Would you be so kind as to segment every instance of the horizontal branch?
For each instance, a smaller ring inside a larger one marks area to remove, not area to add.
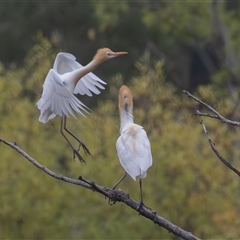
[[[240,171],[239,171],[235,168],[223,157],[221,155],[216,148],[214,143],[212,141],[207,130],[205,125],[203,121],[201,119],[200,123],[202,126],[205,134],[212,149],[217,156],[223,163],[225,165],[234,172],[240,177]]]
[[[68,183],[78,185],[87,189],[92,190],[101,194],[108,198],[114,202],[122,202],[124,203],[136,211],[141,215],[149,219],[158,225],[166,229],[175,235],[187,240],[201,240],[195,236],[191,233],[184,230],[162,217],[158,215],[156,211],[154,211],[149,208],[144,206],[141,208],[139,208],[139,203],[134,200],[127,194],[121,190],[115,190],[99,185],[80,176],[78,180],[70,178],[54,172],[50,170],[46,167],[42,165],[24,151],[19,147],[18,147],[16,143],[12,143],[7,141],[0,137],[0,142],[2,142],[16,151],[24,157],[35,166],[50,176],[56,179],[64,181]]]
[[[202,113],[198,110],[197,109],[195,115],[207,117],[215,118],[220,120],[225,123],[238,127],[240,127],[240,122],[234,121],[232,121],[224,117],[217,111],[209,105],[196,97],[189,93],[188,91],[184,90],[183,89],[183,93],[184,93],[189,97],[196,101],[197,102],[201,104],[214,113],[215,115],[208,114],[206,113]]]

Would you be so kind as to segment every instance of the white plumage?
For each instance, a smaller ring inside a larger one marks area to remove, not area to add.
[[[74,94],[86,95],[90,97],[94,94],[100,94],[100,90],[104,89],[105,82],[99,78],[94,74],[90,72],[96,68],[96,67],[105,61],[121,55],[127,54],[127,52],[113,52],[107,48],[103,48],[98,50],[92,61],[88,65],[84,66],[77,62],[74,55],[67,53],[60,53],[57,55],[52,69],[50,69],[44,83],[42,96],[36,105],[40,111],[39,122],[45,123],[52,119],[57,115],[61,116],[61,133],[67,141],[73,150],[74,156],[77,155],[80,161],[84,161],[83,159],[67,138],[63,131],[65,130],[74,138],[79,142],[79,149],[81,145],[86,153],[90,155],[90,152],[82,142],[66,128],[66,117],[70,117],[70,115],[76,118],[74,112],[84,116],[84,112],[88,112],[89,108],[80,101]]]
[[[99,78],[94,74],[90,72],[81,78],[82,72],[84,73],[84,67],[76,61],[76,58],[72,54],[66,53],[59,53],[56,58],[54,64],[53,69],[50,70],[45,80],[43,87],[43,93],[41,99],[37,102],[37,106],[41,111],[39,121],[45,123],[53,118],[58,114],[61,118],[65,114],[68,118],[70,114],[76,118],[74,114],[73,110],[79,114],[84,116],[83,112],[86,112],[87,107],[72,93],[77,94],[92,96],[92,92],[96,94],[100,94],[98,88],[103,89],[106,83]],[[81,79],[81,81],[75,82]]]
[[[142,126],[132,123],[130,123],[125,125],[121,131],[121,135],[118,139],[116,145],[118,155],[120,162],[122,166],[129,175],[135,180],[138,178],[146,178],[148,168],[152,165],[151,146],[146,133]]]
[[[119,91],[119,110],[121,123],[120,132],[120,136],[117,141],[116,146],[118,156],[121,164],[125,171],[125,173],[121,179],[116,183],[113,189],[124,179],[127,172],[134,180],[139,179],[140,186],[141,198],[140,207],[143,203],[142,192],[142,184],[141,179],[146,177],[148,168],[152,165],[152,159],[151,146],[149,140],[145,131],[142,126],[138,125],[133,122],[133,116],[132,112],[133,108],[132,95],[130,90],[127,86],[123,85]]]

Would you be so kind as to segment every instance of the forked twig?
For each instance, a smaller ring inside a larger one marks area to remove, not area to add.
[[[240,127],[240,122],[234,121],[232,121],[224,117],[217,111],[209,105],[196,97],[189,93],[188,91],[184,90],[183,89],[183,94],[184,92],[187,96],[191,98],[197,102],[201,104],[214,113],[215,115],[204,113],[202,113],[198,110],[196,110],[195,115],[207,117],[215,118],[220,120],[225,123],[235,126]]]
[[[225,123],[227,123],[234,126],[240,127],[240,122],[232,121],[223,117],[221,114],[209,105],[191,94],[188,91],[184,90],[183,91],[186,95],[191,98],[197,102],[201,104],[214,113],[215,114],[202,113],[198,110],[196,110],[195,115],[213,118],[220,120]],[[235,168],[224,158],[221,155],[216,148],[210,137],[205,125],[203,121],[201,119],[200,123],[202,126],[205,134],[212,149],[221,162],[240,177],[240,171],[239,171]]]
[[[202,126],[205,134],[212,149],[217,156],[223,163],[225,165],[234,172],[240,177],[240,171],[239,171],[235,168],[223,157],[221,155],[216,148],[214,143],[212,141],[207,130],[205,125],[203,121],[201,119],[200,123]]]

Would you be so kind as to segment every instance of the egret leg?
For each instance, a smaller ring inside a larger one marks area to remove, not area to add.
[[[139,181],[140,191],[140,202],[138,208],[139,209],[144,205],[143,198],[142,185],[142,181],[141,177]]]
[[[77,156],[80,162],[85,162],[85,161],[82,156],[77,152],[79,151],[75,149],[69,140],[64,133],[64,121],[65,123],[64,118],[65,118],[67,117],[62,117],[61,119],[61,123],[60,132],[65,139],[68,143],[72,149],[73,151],[73,158],[74,160],[76,156]]]
[[[84,143],[77,137],[71,132],[67,129],[66,124],[66,120],[67,122],[66,116],[63,116],[64,120],[64,130],[69,133],[72,137],[76,139],[79,144],[78,150],[79,152],[81,145],[86,155],[91,155],[90,151],[88,149]]]
[[[125,170],[124,174],[120,179],[112,188],[114,190],[126,176],[127,174]]]
[[[112,188],[114,190],[119,184],[126,176],[127,174],[125,170],[124,174],[120,179]],[[109,199],[108,203],[109,205],[113,205],[117,202],[116,201]]]

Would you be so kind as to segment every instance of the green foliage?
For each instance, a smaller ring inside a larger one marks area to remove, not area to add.
[[[102,32],[107,31],[105,30],[110,29],[116,27],[116,26],[120,20],[121,15],[128,10],[129,7],[127,2],[120,2],[115,0],[113,1],[107,3],[109,4],[102,4],[102,2],[94,2],[93,4],[96,18],[99,19],[99,30]]]
[[[118,59],[107,64],[96,70],[102,78],[109,78],[120,71],[124,78],[130,79],[137,74],[133,65],[146,50],[151,52],[151,61],[162,59],[166,60],[165,65],[167,79],[172,82],[180,89],[195,89],[198,85],[214,81],[218,86],[225,87],[227,83],[235,82],[239,86],[239,48],[240,44],[239,27],[240,6],[237,1],[120,1],[112,0],[110,1],[49,1],[44,4],[38,1],[27,2],[15,1],[0,1],[0,59],[7,67],[14,63],[18,65],[23,64],[23,60],[34,44],[34,37],[37,31],[42,31],[44,36],[48,37],[54,45],[65,51],[73,53],[83,65],[89,61],[98,48],[105,46],[117,51],[121,50],[128,51],[129,55],[121,63],[121,71],[115,62],[122,61]],[[216,8],[216,14],[214,14],[214,4]]]
[[[186,43],[191,44],[195,43],[196,39],[201,40],[208,38],[211,32],[211,26],[209,23],[209,2],[202,2],[200,5],[199,2],[193,1],[184,4],[180,1],[171,1],[163,3],[161,7],[148,9],[143,16],[143,20],[145,24],[149,27],[153,27],[160,32],[164,33],[169,39],[169,36],[173,37],[172,40],[179,40]]]
[[[204,239],[235,239],[240,237],[239,220],[239,178],[226,168],[216,157],[208,144],[197,118],[191,115],[197,104],[184,97],[179,97],[176,89],[165,79],[164,62],[159,61],[152,65],[144,57],[135,64],[140,74],[129,81],[129,85],[134,97],[134,117],[136,123],[143,125],[147,132],[152,145],[153,165],[148,172],[148,176],[143,181],[144,202],[170,221]],[[109,83],[108,98],[98,102],[98,96],[94,96],[97,106],[92,113],[85,118],[78,116],[78,121],[72,118],[68,120],[69,128],[84,141],[92,153],[92,157],[86,157],[87,165],[72,160],[71,150],[59,133],[60,119],[57,117],[45,125],[38,122],[39,110],[34,106],[37,99],[34,89],[39,89],[54,59],[55,51],[48,40],[39,33],[36,45],[30,50],[23,67],[9,70],[1,69],[0,83],[1,101],[0,108],[1,120],[0,131],[2,137],[10,141],[16,141],[18,145],[45,166],[56,172],[75,178],[81,175],[98,183],[110,187],[122,176],[123,172],[118,160],[115,148],[115,144],[119,134],[119,121],[117,103],[118,90],[125,80],[118,74]],[[139,216],[125,205],[118,203],[110,207],[107,200],[100,195],[85,189],[55,180],[40,171],[11,149],[1,143],[0,187],[1,202],[0,217],[0,227],[1,237],[5,239],[169,239],[176,239],[173,235],[144,218]],[[207,119],[206,123],[211,136],[221,154],[239,169],[239,135],[237,130],[212,119]],[[197,94],[205,100],[217,104],[218,110],[227,115],[232,112],[233,106],[226,95],[214,91],[213,86],[199,88]],[[138,183],[128,177],[118,186],[135,199],[140,200]]]

